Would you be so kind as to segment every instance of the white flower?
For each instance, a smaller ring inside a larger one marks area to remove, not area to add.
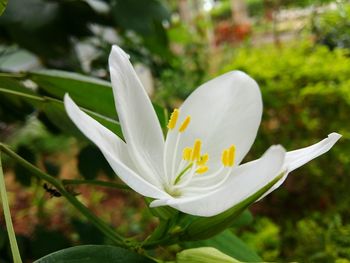
[[[221,213],[250,196],[266,185],[283,172],[283,178],[274,185],[265,195],[280,186],[290,172],[329,150],[341,136],[334,132],[325,139],[311,146],[287,153],[281,145],[271,146],[260,159],[244,164],[240,164],[253,143],[261,120],[262,110],[262,102],[260,90],[255,81],[243,72],[235,71],[224,74],[200,86],[188,97],[180,108],[174,111],[168,125],[168,132],[165,140],[157,117],[150,101],[129,60],[129,56],[115,45],[110,54],[109,62],[112,84],[118,116],[126,143],[106,128],[79,109],[66,93],[65,98],[65,107],[70,118],[87,137],[97,145],[117,175],[131,188],[142,195],[156,199],[151,203],[151,207],[168,205],[185,213],[201,216],[211,216]]]

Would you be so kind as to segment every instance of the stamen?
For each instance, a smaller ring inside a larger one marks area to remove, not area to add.
[[[181,125],[178,131],[181,133],[185,131],[187,128],[190,122],[191,118],[190,116],[187,116]]]
[[[192,161],[199,160],[200,156],[201,146],[201,141],[198,139],[197,139],[194,144],[193,150],[191,158]]]
[[[191,159],[192,152],[192,148],[188,147],[186,147],[185,149],[184,147],[183,154],[183,159],[186,161],[190,161]]]
[[[224,166],[228,166],[228,162],[229,152],[226,148],[222,153],[222,162]]]
[[[209,156],[207,152],[206,154],[202,155],[198,161],[197,160],[197,165],[202,166],[206,164],[209,159]]]
[[[167,126],[168,129],[174,129],[176,125],[179,115],[179,111],[178,109],[174,109],[174,110],[171,115]]]
[[[208,171],[209,167],[207,166],[202,166],[198,168],[197,167],[196,172],[198,174],[202,174]]]
[[[232,166],[231,167],[234,165],[235,157],[235,147],[236,146],[232,145],[231,146],[228,150],[228,166]]]

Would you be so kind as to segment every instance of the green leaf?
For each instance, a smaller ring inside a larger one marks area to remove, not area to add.
[[[101,245],[84,245],[70,248],[55,252],[40,259],[33,263],[98,263],[104,262],[123,263],[135,263],[133,262],[142,263],[152,263],[156,262],[129,250],[117,247]]]
[[[79,220],[75,219],[74,218],[71,222],[72,225],[79,236],[79,240],[80,244],[103,244],[104,242],[104,237],[98,229],[94,225],[89,222],[83,222]]]
[[[282,173],[269,183],[263,187],[258,191],[241,202],[224,212],[218,215],[210,217],[185,216],[183,221],[187,224],[185,232],[180,238],[185,241],[190,240],[197,240],[206,239],[211,237],[221,232],[231,225],[236,218],[251,204],[257,200],[273,186],[276,182],[282,178],[283,174]]]
[[[216,248],[227,255],[244,262],[250,262],[255,261],[253,262],[261,261],[261,258],[250,248],[241,240],[236,236],[229,230],[225,230],[225,231],[209,239],[193,242],[185,242],[181,244],[184,248],[210,247]]]
[[[249,210],[247,209],[246,209],[232,222],[231,227],[236,228],[238,228],[249,225],[253,222],[253,216]]]
[[[115,107],[112,89],[109,82],[75,73],[56,70],[42,70],[40,71],[32,72],[28,75],[30,79],[39,85],[40,89],[44,91],[48,96],[62,100],[65,93],[69,93],[72,98],[79,106],[110,118],[117,119],[117,115]]]
[[[153,25],[154,21],[159,22],[163,22],[164,20],[168,20],[170,15],[168,11],[159,1],[155,0],[145,0],[141,1],[137,0],[112,0],[111,3],[112,10],[112,14],[117,24],[121,27],[128,30],[132,30],[142,35],[148,36],[154,34],[154,29]]]
[[[15,163],[14,171],[15,171],[16,180],[22,184],[22,186],[30,186],[32,181],[32,174],[26,169],[17,163]],[[33,164],[35,164],[36,160],[36,154],[29,147],[24,145],[20,145],[17,149],[17,153],[23,158],[27,160],[29,162]]]
[[[13,95],[19,94],[30,97],[30,96],[35,95],[33,92],[25,88],[19,81],[10,78],[1,74],[0,77],[0,93],[2,93],[0,96],[0,120],[7,122],[11,122],[21,120],[25,120],[27,115],[33,112],[33,108],[30,104],[19,97]]]
[[[30,251],[34,258],[37,258],[42,257],[46,255],[55,251],[67,248],[72,245],[71,244],[70,242],[67,238],[62,231],[54,230],[47,230],[44,226],[40,226],[36,228],[33,236],[30,243]]]
[[[11,216],[8,200],[7,195],[5,181],[3,172],[2,168],[1,155],[1,150],[0,152],[0,193],[2,206],[6,224],[6,228],[8,233],[10,244],[13,260],[13,261],[17,263],[21,263],[22,261],[20,255],[13,226]]]
[[[8,2],[7,0],[0,0],[0,16],[1,16],[5,9]]]
[[[42,71],[30,72],[29,77],[32,81],[36,82],[44,93],[50,97],[62,100],[65,93],[68,93],[76,103],[77,105],[100,115],[100,119],[97,116],[93,117],[99,121],[104,118],[105,118],[111,121],[117,122],[117,114],[114,101],[114,97],[111,85],[109,82],[79,74],[70,72],[55,70],[40,70]],[[154,108],[162,127],[166,126],[168,120],[166,109],[158,105],[154,104]],[[104,121],[100,122],[108,128],[110,128]],[[121,136],[120,128],[117,134]]]
[[[15,110],[17,105],[23,105],[19,103],[25,103],[30,104],[35,107],[41,112],[45,114],[47,121],[53,125],[58,128],[63,132],[75,135],[79,135],[83,138],[85,138],[75,126],[69,118],[65,111],[63,102],[55,98],[47,96],[41,96],[34,93],[24,87],[19,81],[11,78],[11,85],[7,84],[10,82],[6,82],[3,85],[2,82],[8,80],[8,77],[0,76],[0,98],[2,98],[4,93],[5,97],[13,100],[14,108]],[[120,126],[117,121],[97,113],[89,110],[85,110],[89,115],[123,139]]]
[[[167,109],[160,106],[156,104],[153,104],[153,106],[155,110],[157,116],[162,128],[166,128],[168,122],[169,116]]]
[[[100,151],[97,147],[92,145],[88,145],[79,152],[78,159],[78,167],[79,171],[84,178],[87,179],[95,179],[100,171],[105,171],[110,178],[113,177],[114,173],[112,169],[110,167],[108,163]]]

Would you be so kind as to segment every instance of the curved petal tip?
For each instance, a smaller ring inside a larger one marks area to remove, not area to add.
[[[331,139],[332,141],[336,141],[335,142],[341,138],[343,136],[341,134],[334,132],[330,134],[329,133],[328,138]]]
[[[128,59],[128,60],[130,59],[130,55],[128,54],[118,46],[117,45],[113,45],[111,51],[109,59],[111,60],[112,59],[116,59],[118,57],[123,57],[124,59]]]

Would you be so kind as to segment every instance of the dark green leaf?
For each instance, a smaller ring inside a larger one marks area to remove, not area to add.
[[[115,20],[119,26],[123,28],[128,30],[132,30],[142,35],[150,35],[155,33],[153,25],[154,21],[161,22],[165,20],[169,19],[169,13],[159,1],[155,0],[145,0],[141,1],[137,0],[112,0],[112,13]]]
[[[124,263],[152,263],[156,262],[129,250],[117,247],[100,245],[85,245],[83,246],[78,246],[66,249],[53,253],[42,258],[34,262],[37,263],[99,263],[103,262]]]
[[[16,179],[19,182],[24,186],[30,186],[31,184],[31,180],[33,177],[28,170],[24,168],[16,162],[14,168]],[[28,147],[24,145],[20,145],[17,149],[18,154],[29,162],[33,164],[35,164],[36,160],[36,156],[34,152]]]
[[[250,224],[253,222],[253,216],[249,210],[248,209],[244,211],[232,222],[231,227],[238,228],[249,225]]]
[[[154,54],[155,54],[162,58],[166,61],[170,61],[175,58],[174,57],[169,48],[169,41],[168,36],[165,29],[160,21],[154,21],[153,26],[154,34],[153,34],[149,36],[144,36],[143,39],[143,44],[148,50]]]
[[[113,175],[114,174],[106,160],[102,154],[97,147],[92,145],[87,146],[81,150],[78,156],[78,168],[82,176],[86,179],[95,179],[98,175],[99,172],[104,171],[110,176],[108,177],[112,177]]]
[[[47,230],[42,227],[39,227],[35,230],[34,237],[30,243],[30,249],[34,258],[37,258],[42,257],[48,254],[58,250],[66,248],[70,246],[70,242],[68,240],[63,234],[61,231],[57,231]]]
[[[168,121],[168,113],[167,109],[160,106],[156,104],[153,104],[153,106],[157,115],[159,121],[163,129],[166,128]]]
[[[46,159],[44,159],[43,162],[43,164],[47,173],[55,177],[57,177],[60,171],[60,166],[50,160]]]
[[[4,246],[8,240],[7,233],[1,226],[0,229],[0,252],[1,250]]]
[[[103,244],[104,240],[104,236],[101,233],[95,226],[90,223],[77,220],[72,220],[72,224],[74,227],[79,236],[79,240],[81,244],[95,244],[100,245],[98,244]]]
[[[33,112],[33,108],[30,104],[19,97],[13,95],[18,93],[23,95],[28,96],[34,95],[34,93],[27,89],[18,81],[10,78],[6,76],[0,75],[0,93],[3,93],[0,97],[0,117],[1,121],[5,121],[9,122],[21,120],[25,120],[27,115]],[[7,94],[9,91],[12,94]],[[7,91],[4,94],[3,91]]]
[[[181,245],[185,248],[208,247],[213,247],[230,256],[241,261],[248,262],[261,262],[261,258],[250,248],[241,240],[236,236],[229,230],[227,230],[207,240],[198,241],[194,242],[186,242]]]

